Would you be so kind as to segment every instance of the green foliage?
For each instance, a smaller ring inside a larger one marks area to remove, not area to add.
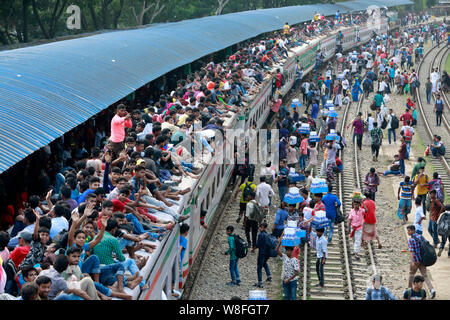
[[[219,5],[218,0],[0,0],[0,44],[11,45],[43,39],[51,39],[57,37],[108,29],[119,29],[130,28],[151,23],[157,23],[172,22],[214,15]],[[221,14],[258,9],[331,2],[329,0],[230,0],[223,9]],[[80,7],[81,21],[81,30],[67,29],[66,22],[70,14],[65,12],[69,5],[76,5]],[[162,9],[155,12],[156,4]],[[414,0],[418,1],[437,1],[435,0]],[[331,0],[335,1],[345,1],[343,0]]]

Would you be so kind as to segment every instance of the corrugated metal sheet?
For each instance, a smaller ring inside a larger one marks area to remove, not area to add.
[[[387,6],[411,4],[409,0],[389,1],[385,0],[367,1],[362,0],[328,4],[322,4],[258,10],[202,18],[173,23],[161,24],[135,30],[117,31],[8,51],[0,52],[0,174],[33,152],[41,148],[143,85],[178,67],[191,62],[201,57],[263,33],[280,29],[287,21],[290,25],[310,20],[316,11],[326,15],[333,15],[338,9],[342,12],[365,10],[369,5]]]

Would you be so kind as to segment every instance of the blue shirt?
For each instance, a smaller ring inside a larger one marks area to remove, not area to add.
[[[367,289],[366,293],[366,297],[365,300],[396,300],[392,293],[390,292],[388,288],[381,286],[380,287],[378,290],[376,289],[372,286],[372,287]],[[384,292],[384,296],[383,297],[382,292]],[[385,299],[385,298],[389,298],[390,299]]]
[[[288,216],[288,212],[280,208],[280,209],[277,210],[275,219],[274,223],[275,227],[275,229],[284,229],[285,225],[285,221],[286,221]]]
[[[268,234],[266,231],[263,231],[259,233],[256,246],[259,250],[258,252],[258,256],[265,255],[266,253],[266,242]]]
[[[278,186],[281,187],[279,186],[284,187],[282,186],[286,187],[288,171],[287,168],[281,168],[279,174],[279,176],[283,176],[282,177],[278,182]]]
[[[180,245],[181,249],[180,262],[180,270],[182,270],[182,263],[187,246],[188,241],[184,236],[180,235]]]
[[[322,202],[324,203],[325,207],[326,215],[329,220],[334,219],[336,216],[336,204],[341,207],[341,202],[337,196],[331,193],[328,193],[322,197]]]
[[[85,202],[86,196],[90,193],[94,193],[95,190],[93,189],[88,189],[80,195],[77,200],[78,204],[82,204],[80,203]]]

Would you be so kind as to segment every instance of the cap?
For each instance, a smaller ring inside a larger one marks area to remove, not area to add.
[[[138,159],[140,160],[137,160],[136,164],[139,165],[143,162],[145,163],[147,162],[143,159]]]
[[[19,238],[23,238],[24,240],[29,242],[32,241],[32,234],[29,232],[25,231],[21,231],[19,234]]]

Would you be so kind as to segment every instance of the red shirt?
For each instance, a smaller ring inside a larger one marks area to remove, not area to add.
[[[30,246],[20,246],[16,248],[11,252],[10,257],[13,261],[17,269],[29,252],[30,250]]]
[[[403,122],[404,127],[405,126],[407,125],[407,121],[411,121],[412,123],[413,117],[409,112],[405,112],[405,113],[401,115],[400,120],[404,121]]]
[[[113,211],[115,212],[119,211],[120,212],[125,213],[125,205],[130,201],[129,199],[125,199],[125,201],[123,202],[118,199],[114,199],[112,200],[113,204]]]
[[[406,142],[403,142],[401,145],[398,155],[399,155],[399,160],[401,159],[405,159],[406,153],[407,151]]]
[[[377,220],[376,221],[375,210],[376,206],[374,201],[370,199],[366,199],[364,202],[364,203],[368,210],[365,214],[364,218],[364,222],[368,224],[375,224]]]
[[[276,88],[280,88],[282,83],[281,84],[282,80],[282,76],[281,73],[278,73],[276,76]]]
[[[271,109],[274,113],[278,112],[282,103],[282,99],[278,99],[272,104]]]

